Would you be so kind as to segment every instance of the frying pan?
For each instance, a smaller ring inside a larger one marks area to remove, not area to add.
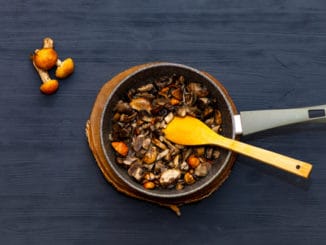
[[[250,111],[238,113],[236,107],[227,91],[219,81],[209,74],[185,65],[180,64],[159,62],[142,65],[137,68],[129,70],[125,75],[119,75],[119,80],[114,78],[101,109],[100,126],[100,146],[105,158],[99,165],[103,173],[107,177],[106,171],[110,170],[113,175],[115,181],[110,180],[120,191],[138,198],[162,204],[182,204],[200,200],[208,196],[213,192],[226,180],[230,173],[236,157],[235,153],[229,150],[221,149],[220,157],[216,159],[209,174],[192,185],[187,186],[182,190],[167,189],[151,190],[144,189],[141,185],[132,179],[124,168],[115,163],[115,154],[111,147],[109,137],[112,127],[112,122],[113,114],[112,109],[119,100],[125,98],[128,90],[133,87],[138,87],[145,84],[150,80],[164,76],[176,74],[184,76],[186,80],[196,81],[206,86],[211,93],[211,96],[217,99],[223,122],[222,127],[222,135],[234,139],[239,139],[240,135],[246,135],[264,130],[289,124],[307,121],[326,121],[326,105],[311,107],[293,109]]]

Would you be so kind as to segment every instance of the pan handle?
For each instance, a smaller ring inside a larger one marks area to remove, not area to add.
[[[318,106],[297,108],[285,109],[262,110],[248,111],[244,111],[239,114],[234,116],[235,128],[236,133],[246,135],[269,129],[286,125],[304,122],[317,122],[326,123],[326,105],[320,105]]]

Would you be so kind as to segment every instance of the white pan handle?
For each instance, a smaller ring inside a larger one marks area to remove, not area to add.
[[[319,122],[326,123],[326,105],[320,105],[320,106],[286,109],[264,110],[248,111],[240,112],[240,115],[235,115],[234,119],[235,123],[235,129],[237,134],[241,134],[246,135],[269,129],[286,125],[304,122]]]

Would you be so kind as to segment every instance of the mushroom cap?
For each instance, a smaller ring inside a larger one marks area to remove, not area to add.
[[[74,63],[72,59],[73,58],[68,58],[66,59],[58,65],[57,69],[56,70],[56,74],[55,72],[56,77],[61,79],[65,78],[71,74],[74,70]]]
[[[41,92],[43,92],[45,94],[49,95],[54,93],[58,90],[59,86],[59,82],[56,80],[52,80],[54,79],[50,80],[49,80],[41,85],[40,88]]]
[[[33,60],[36,66],[44,70],[49,70],[55,66],[58,58],[57,52],[52,48],[43,48],[39,50],[36,50],[33,56]]]

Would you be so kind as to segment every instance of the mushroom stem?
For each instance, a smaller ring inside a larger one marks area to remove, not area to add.
[[[38,73],[43,83],[45,83],[50,80],[51,80],[51,79],[47,71],[44,70],[39,68],[39,67],[36,66],[34,62],[32,62],[34,67]]]
[[[47,71],[44,70],[37,67],[35,63],[33,61],[33,65],[38,73],[42,81],[42,85],[40,87],[41,92],[48,95],[55,93],[58,89],[59,87],[59,83],[57,80],[51,79]]]
[[[62,62],[58,57],[56,64],[56,66],[61,66]]]
[[[43,48],[52,48],[54,47],[54,43],[53,39],[49,38],[51,37],[47,37],[43,39]]]

